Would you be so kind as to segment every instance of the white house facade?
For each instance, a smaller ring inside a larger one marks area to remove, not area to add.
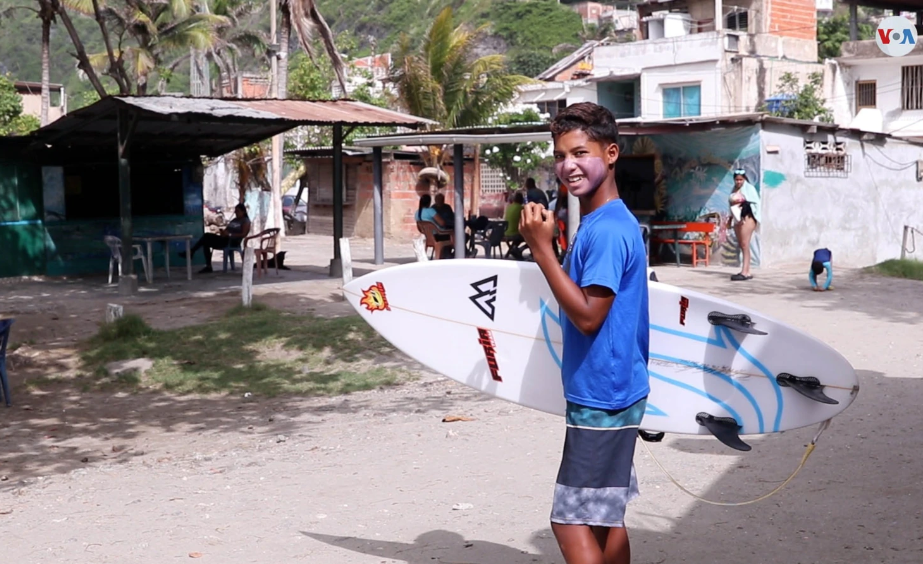
[[[887,133],[896,137],[923,140],[923,46],[918,45],[909,55],[894,57],[883,54],[874,40],[843,43],[842,55],[831,69],[830,76],[831,88],[827,99],[832,105],[837,123],[865,131]]]

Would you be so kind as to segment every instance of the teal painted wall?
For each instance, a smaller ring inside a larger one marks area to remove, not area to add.
[[[110,252],[103,239],[107,235],[120,236],[120,220],[116,218],[103,218],[91,220],[70,220],[47,224],[47,275],[52,276],[105,273],[109,267]],[[188,234],[193,236],[192,244],[203,234],[203,221],[201,207],[198,216],[150,216],[133,218],[133,233],[135,237],[160,234]],[[173,242],[171,246],[171,266],[184,265],[186,260],[180,258],[177,253],[186,247],[180,242]],[[155,243],[153,250],[154,268],[164,267],[163,243]],[[134,268],[137,273],[141,272],[141,261],[135,261]],[[201,253],[196,255],[196,264],[204,261]],[[146,253],[146,248],[142,243],[142,248]]]
[[[120,236],[120,218],[112,217],[55,220],[45,220],[42,169],[36,164],[19,159],[15,162],[0,160],[0,277],[10,277],[46,274],[50,276],[101,274],[108,271],[110,253],[102,238],[106,235]],[[203,234],[202,191],[201,175],[194,165],[184,165],[181,184],[172,187],[164,186],[163,191],[173,190],[182,191],[183,215],[133,216],[133,233],[135,237],[162,234],[187,234],[193,236],[193,243]],[[180,241],[171,244],[171,265],[186,264],[177,254],[186,247]],[[163,243],[155,243],[153,250],[154,268],[161,268],[164,264]],[[198,264],[204,263],[204,257],[198,253],[194,262]],[[141,272],[140,261],[136,261],[135,271]],[[135,206],[135,212],[143,212]]]
[[[728,265],[737,265],[739,260],[736,237],[733,231],[724,228],[729,212],[728,200],[733,186],[733,168],[744,168],[751,183],[760,192],[760,149],[761,129],[758,125],[717,130],[632,137],[626,137],[621,146],[622,154],[653,154],[659,163],[654,166],[658,173],[656,182],[660,202],[665,202],[665,217],[673,220],[692,221],[710,214],[721,218],[716,232],[713,256]],[[760,262],[760,234],[757,230],[751,241],[752,265],[757,266]]]
[[[45,271],[45,246],[42,216],[42,192],[40,168],[37,164],[22,160],[14,162],[0,160],[0,277],[39,275]]]

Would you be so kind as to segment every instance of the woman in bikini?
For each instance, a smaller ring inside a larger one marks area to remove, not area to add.
[[[733,227],[742,255],[742,267],[740,272],[731,276],[731,281],[743,281],[752,279],[750,272],[751,257],[750,244],[752,236],[760,222],[760,196],[754,186],[750,184],[743,169],[736,169],[734,173],[734,187],[729,198],[730,214],[728,218],[727,227]]]

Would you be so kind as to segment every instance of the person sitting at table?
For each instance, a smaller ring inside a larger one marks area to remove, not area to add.
[[[513,197],[513,201],[507,206],[504,219],[507,223],[507,228],[504,234],[504,239],[509,245],[508,253],[518,260],[521,259],[521,252],[520,245],[525,242],[519,231],[519,223],[525,201],[523,193],[517,191]]]
[[[455,215],[452,207],[445,202],[445,195],[442,193],[437,193],[434,198],[434,202],[432,207],[436,212],[437,216],[441,218],[446,229],[450,229],[454,228],[455,219]]]
[[[250,233],[251,222],[245,204],[238,204],[234,210],[235,218],[230,221],[224,229],[220,230],[218,234],[206,233],[200,238],[190,250],[192,256],[201,247],[205,258],[205,267],[199,273],[212,273],[212,250],[239,247],[243,239]],[[178,253],[181,258],[187,258],[184,250]]]

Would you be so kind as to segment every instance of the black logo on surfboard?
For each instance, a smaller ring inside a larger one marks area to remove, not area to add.
[[[497,274],[472,284],[470,285],[477,293],[468,298],[492,321],[495,319],[495,304],[498,278]]]

